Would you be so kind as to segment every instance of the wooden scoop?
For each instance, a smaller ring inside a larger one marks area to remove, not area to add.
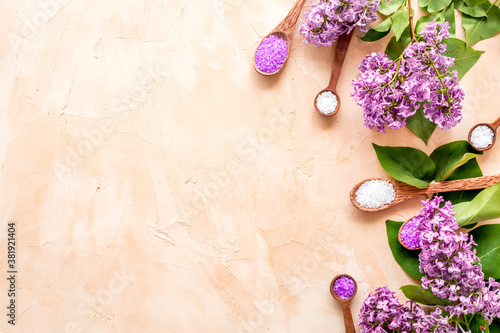
[[[296,23],[300,14],[305,3],[305,0],[297,0],[287,15],[268,35],[263,38],[263,40],[271,35],[275,35],[280,38],[287,42],[287,54],[285,60],[283,64],[277,71],[270,73],[263,72],[258,69],[255,63],[255,53],[254,56],[254,68],[259,74],[267,76],[275,74],[281,71],[285,64],[288,58],[290,51],[292,40],[293,34],[295,29]]]
[[[336,114],[340,108],[340,98],[336,90],[337,85],[338,81],[345,58],[348,48],[352,38],[353,32],[348,34],[342,35],[338,38],[336,47],[335,52],[334,63],[333,63],[331,75],[329,83],[327,87],[318,93],[314,100],[314,106],[316,111],[321,115],[327,117],[332,116]],[[317,100],[318,96],[327,91],[331,91],[336,97],[337,101],[337,105],[334,111],[329,113],[324,113],[319,110],[317,106]]]
[[[478,151],[485,151],[491,149],[495,143],[496,139],[496,131],[497,129],[500,125],[500,116],[499,118],[494,121],[494,122],[490,124],[486,123],[480,123],[472,127],[469,133],[468,137],[468,141],[471,145],[473,147]],[[471,139],[472,133],[477,126],[486,126],[490,128],[493,132],[494,134],[492,142],[490,145],[484,148],[476,148],[472,143]]]
[[[350,306],[350,302],[356,294],[357,290],[357,284],[355,280],[350,276],[346,274],[341,274],[334,277],[330,285],[330,292],[334,299],[338,301],[341,304],[343,311],[345,330],[346,333],[356,333]],[[355,289],[353,294],[349,299],[345,300],[341,298],[335,293],[334,288],[334,284],[336,280],[343,276],[345,276],[353,280],[355,285]]]
[[[365,180],[355,185],[350,193],[350,199],[353,206],[362,211],[369,212],[374,212],[383,210],[405,201],[421,195],[427,195],[442,192],[461,191],[466,190],[483,189],[494,185],[500,182],[500,175],[496,175],[492,176],[488,176],[440,182],[432,182],[426,189],[420,189],[416,187],[396,181],[375,178]],[[361,185],[370,180],[381,180],[386,181],[392,184],[396,193],[395,199],[390,203],[378,208],[367,208],[360,205],[356,200],[356,192]]]

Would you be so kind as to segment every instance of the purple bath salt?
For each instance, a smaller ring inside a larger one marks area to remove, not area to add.
[[[345,276],[340,276],[342,277],[337,278],[334,283],[333,289],[336,295],[340,297],[341,299],[346,300],[353,296],[355,292],[356,288],[354,280],[349,277]]]
[[[417,232],[416,226],[418,221],[417,218],[413,218],[404,225],[400,233],[400,239],[403,244],[406,248],[414,250],[420,248],[420,237],[418,233]]]
[[[273,73],[279,70],[283,65],[286,59],[288,46],[286,41],[279,37],[275,35],[271,35],[263,39],[257,50],[255,54],[255,64],[256,68],[262,72],[267,73]]]

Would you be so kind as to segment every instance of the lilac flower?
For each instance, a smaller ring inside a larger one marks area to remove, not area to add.
[[[454,302],[459,301],[464,302],[465,298],[481,290],[485,287],[484,275],[481,269],[480,261],[472,247],[477,244],[473,242],[472,237],[461,232],[457,233],[459,228],[451,202],[447,201],[440,209],[440,204],[445,200],[441,197],[437,196],[430,200],[423,202],[424,207],[418,217],[419,221],[416,228],[420,235],[420,243],[422,250],[419,255],[420,271],[426,275],[422,279],[422,287],[426,289],[430,288],[433,294],[442,299],[446,299]],[[472,307],[456,308],[447,307],[447,311],[457,315],[477,312],[478,308]]]
[[[422,107],[425,117],[443,129],[450,129],[462,120],[461,105],[464,95],[458,84],[456,71],[450,72],[449,68],[453,65],[455,59],[442,55],[447,50],[443,40],[449,37],[449,26],[447,22],[441,24],[434,21],[426,25],[418,41],[407,46],[402,55],[394,61],[390,61],[386,54],[374,53],[366,56],[359,66],[360,76],[358,80],[353,80],[354,91],[351,95],[364,110],[365,126],[371,129],[376,128],[379,132],[384,132],[386,126],[393,129],[398,129],[406,124],[406,119],[415,114],[418,109]]]
[[[360,312],[360,320],[361,332],[443,332],[457,332],[468,333],[461,326],[457,324],[464,315],[473,315],[479,313],[491,324],[495,318],[500,318],[500,283],[491,278],[485,282],[480,261],[476,254],[475,244],[471,236],[458,231],[459,228],[451,202],[445,202],[442,197],[437,196],[423,202],[423,207],[418,215],[412,219],[416,233],[415,237],[422,249],[419,256],[420,266],[420,272],[425,273],[421,280],[423,289],[430,289],[433,294],[442,299],[448,300],[451,304],[445,307],[446,315],[437,307],[434,312],[427,314],[414,302],[409,302],[409,307],[401,304],[393,292],[386,287],[378,288],[374,293],[370,293],[364,302]]]
[[[374,293],[370,293],[364,302],[361,308],[359,326],[361,326],[360,333],[381,332],[421,332],[450,333],[457,332],[457,329],[448,323],[448,317],[443,317],[440,309],[436,309],[433,313],[427,315],[420,306],[415,303],[410,301],[408,306],[402,305],[399,301],[394,292],[392,292],[386,287],[377,288]]]
[[[305,19],[299,28],[299,32],[304,35],[306,43],[316,43],[316,46],[328,46],[335,42],[340,35],[350,33],[357,25],[362,32],[367,32],[369,24],[377,19],[376,13],[379,9],[380,0],[321,0],[316,4],[312,5],[305,14]]]
[[[421,253],[419,255],[420,271],[425,274],[422,278],[422,288],[430,289],[435,296],[450,301],[454,304],[444,307],[450,315],[458,317],[469,314],[482,313],[483,317],[490,322],[495,318],[500,318],[500,284],[491,278],[486,283],[480,261],[473,246],[477,246],[470,235],[458,232],[459,226],[456,220],[452,204],[448,201],[441,205],[445,200],[441,197],[437,196],[430,200],[423,201],[424,206],[415,219],[417,223],[415,227],[420,238]]]

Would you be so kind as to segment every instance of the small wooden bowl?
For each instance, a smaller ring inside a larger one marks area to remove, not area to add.
[[[496,128],[491,125],[493,124],[483,123],[479,123],[472,127],[468,135],[468,141],[469,143],[475,150],[480,151],[486,151],[492,148],[495,143],[497,135],[496,132]],[[476,148],[471,141],[472,133],[478,126],[485,126],[489,128],[493,131],[494,135],[493,136],[492,143],[488,146],[484,148]]]
[[[357,285],[356,280],[349,275],[347,274],[339,274],[333,278],[330,284],[330,292],[333,298],[342,303],[343,302],[349,301],[353,299],[357,292]],[[335,293],[334,288],[335,281],[339,278],[344,276],[350,278],[353,282],[354,280],[355,288],[353,295],[347,299],[343,299],[341,298]]]
[[[422,248],[420,247],[414,248],[410,248],[405,245],[401,238],[401,233],[406,224],[410,221],[416,217],[416,216],[413,217],[405,221],[401,226],[398,233],[398,240],[401,245],[408,250],[419,250]]]

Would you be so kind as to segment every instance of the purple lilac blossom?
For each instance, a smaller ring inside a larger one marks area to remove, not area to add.
[[[360,76],[358,80],[353,80],[354,91],[351,95],[364,110],[364,125],[371,129],[376,128],[380,132],[385,132],[385,126],[394,129],[399,129],[406,124],[406,119],[414,114],[421,107],[426,118],[435,123],[442,129],[450,129],[462,120],[461,103],[465,95],[458,85],[457,71],[449,71],[455,60],[442,54],[447,50],[443,40],[449,37],[449,26],[448,22],[438,23],[434,21],[426,25],[418,41],[407,46],[402,55],[394,61],[390,60],[387,55],[379,52],[370,54],[365,57],[359,66]]]
[[[418,222],[417,218],[415,217],[410,220],[404,224],[400,233],[400,239],[404,246],[409,249],[414,250],[420,248],[420,237],[415,227]]]
[[[480,261],[473,246],[477,245],[468,234],[458,232],[459,226],[456,220],[452,204],[448,201],[443,204],[444,198],[437,196],[422,202],[423,207],[418,215],[413,219],[416,223],[415,227],[420,240],[421,252],[419,256],[420,270],[424,275],[422,279],[422,288],[429,289],[435,296],[450,301],[451,305],[444,307],[450,317],[443,316],[442,311],[438,308],[427,316],[419,306],[411,302],[409,308],[400,304],[395,295],[387,287],[379,288],[365,300],[361,309],[359,326],[362,326],[361,332],[386,332],[390,331],[407,332],[459,332],[466,332],[459,326],[454,326],[449,321],[455,322],[464,315],[480,313],[484,319],[491,323],[496,318],[500,318],[500,283],[491,277],[485,282]],[[413,323],[405,326],[405,320]]]
[[[409,306],[402,305],[396,295],[386,287],[379,287],[374,293],[370,293],[364,302],[361,308],[359,326],[361,326],[360,333],[397,332],[407,333],[416,332],[455,333],[459,331],[448,323],[448,317],[443,317],[441,309],[437,309],[433,312],[427,315],[422,308],[412,301],[409,301]]]
[[[328,46],[337,40],[340,35],[347,34],[353,31],[356,26],[359,26],[361,31],[365,32],[369,29],[368,25],[377,19],[376,13],[379,9],[380,0],[321,0],[316,4],[312,5],[305,14],[305,19],[299,28],[299,32],[304,35],[306,43],[314,43],[318,46]]]
[[[355,292],[356,288],[355,282],[349,277],[347,276],[341,276],[335,280],[333,289],[336,295],[340,297],[342,299],[346,300],[353,296]]]
[[[495,318],[500,316],[500,284],[491,278],[486,282],[480,261],[473,246],[477,246],[470,235],[458,232],[459,226],[456,220],[451,202],[447,201],[440,207],[445,200],[438,196],[423,202],[424,206],[419,214],[420,218],[416,228],[420,234],[420,243],[422,250],[419,255],[420,267],[420,272],[426,274],[422,278],[422,288],[430,289],[435,296],[454,302],[444,309],[453,316],[458,316],[469,314],[482,313],[483,317],[490,322]]]
[[[273,34],[263,39],[261,43],[258,47],[255,54],[255,65],[260,72],[269,73],[273,73],[279,70],[283,65],[285,61],[287,56],[288,46],[286,41],[279,37]]]

